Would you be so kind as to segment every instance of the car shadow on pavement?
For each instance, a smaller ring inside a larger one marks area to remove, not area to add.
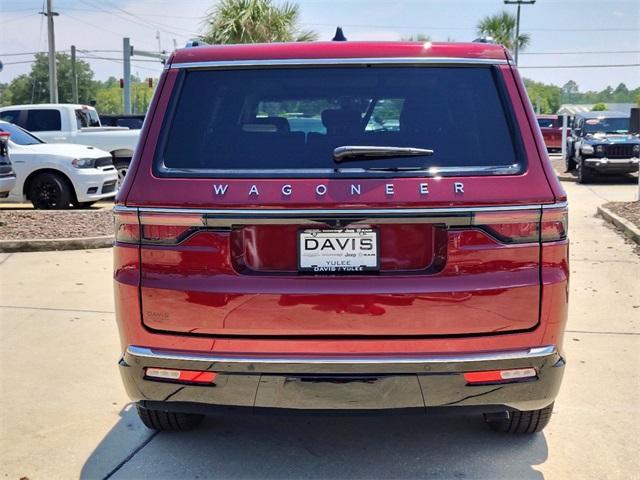
[[[130,408],[96,448],[83,466],[81,478],[94,478],[112,474],[112,478],[337,478],[475,478],[498,479],[502,478],[543,479],[542,474],[533,468],[547,459],[547,443],[543,434],[527,435],[503,435],[490,431],[479,416],[459,415],[434,416],[421,414],[368,415],[340,415],[300,414],[291,416],[246,414],[234,412],[208,417],[199,429],[191,432],[163,432],[138,439],[137,444],[127,440],[132,421],[141,425],[135,417],[135,408]],[[112,457],[113,450],[121,450],[121,459],[106,468],[104,455]],[[127,442],[130,446],[125,452],[122,448]]]

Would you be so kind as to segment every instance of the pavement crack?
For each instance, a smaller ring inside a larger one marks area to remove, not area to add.
[[[12,255],[13,257],[13,253],[9,253],[4,259],[0,260],[0,265],[1,265],[7,261]]]
[[[64,308],[46,307],[35,307],[27,306],[5,305],[0,305],[0,308],[11,309],[25,309],[38,310],[51,311],[74,312],[93,313],[114,314],[114,311],[97,310],[81,309]]]
[[[595,331],[575,330],[565,330],[565,333],[589,334],[604,335],[622,335],[639,336],[640,332],[624,332],[602,331]]]
[[[104,475],[103,480],[107,480],[113,476],[116,473],[125,465],[139,452],[148,444],[161,432],[155,431],[142,443],[135,449],[122,461],[113,469],[105,476]]]

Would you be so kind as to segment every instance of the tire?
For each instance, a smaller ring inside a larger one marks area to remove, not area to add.
[[[578,177],[577,181],[581,184],[585,184],[590,183],[593,179],[593,174],[590,168],[585,166],[581,159],[578,164]]]
[[[29,183],[28,192],[29,198],[35,209],[69,209],[74,196],[68,183],[64,177],[60,174],[49,172],[43,172],[35,176]]]
[[[117,171],[118,176],[117,183],[117,189],[119,190],[126,175],[127,174],[131,159],[129,158],[116,158],[113,163]]]
[[[490,421],[486,422],[492,430],[502,433],[514,433],[531,434],[541,432],[548,424],[551,418],[554,403],[540,410],[526,411],[514,411],[510,412],[509,418],[500,420]]]
[[[183,431],[192,430],[200,424],[204,416],[203,415],[183,413],[173,412],[163,410],[149,409],[137,404],[137,412],[141,420],[146,427],[150,429],[162,431]]]
[[[577,166],[577,164],[571,152],[567,150],[565,160],[565,172],[571,172],[575,170]]]

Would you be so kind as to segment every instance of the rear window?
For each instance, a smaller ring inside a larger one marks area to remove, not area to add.
[[[455,170],[492,167],[512,167],[507,171],[516,172],[521,163],[514,144],[513,124],[502,97],[500,85],[491,67],[341,67],[337,68],[282,68],[185,71],[174,95],[173,106],[164,124],[162,139],[157,151],[159,173],[171,175],[196,174],[234,175],[282,173],[287,176],[337,175],[383,168],[433,168]],[[382,159],[351,159],[335,164],[332,151],[339,146],[413,147],[434,150],[433,156],[409,157],[392,156]]]
[[[78,129],[88,127],[101,127],[99,117],[96,111],[91,109],[76,109],[75,111],[77,127]]]
[[[37,132],[42,131],[57,131],[61,130],[61,115],[58,110],[50,109],[44,109],[40,110],[28,110],[28,115],[25,128],[29,131]]]
[[[20,118],[21,110],[10,110],[8,111],[4,111],[0,113],[0,120],[14,124],[18,125],[19,123]]]

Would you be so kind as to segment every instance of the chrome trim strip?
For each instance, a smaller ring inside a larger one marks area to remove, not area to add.
[[[350,209],[231,209],[201,209],[179,208],[147,207],[139,207],[116,205],[113,210],[117,213],[122,212],[157,213],[166,214],[189,214],[247,218],[256,217],[285,217],[292,218],[309,216],[318,217],[336,216],[340,217],[351,216],[358,218],[366,216],[385,216],[392,217],[412,215],[451,214],[464,214],[478,212],[508,211],[531,210],[545,208],[566,208],[566,202],[550,204],[537,204],[467,207],[427,208]]]
[[[234,356],[172,351],[131,345],[127,347],[126,353],[131,356],[141,358],[170,361],[201,362],[208,364],[220,363],[234,365],[242,364],[261,365],[267,367],[271,365],[313,365],[317,366],[326,365],[383,365],[387,366],[400,365],[410,365],[443,364],[532,359],[553,355],[557,353],[556,347],[551,345],[518,350],[468,354],[438,355],[414,357],[398,357],[380,356],[358,357],[306,357]],[[260,368],[252,369],[255,373],[260,373]]]
[[[206,169],[172,168],[167,167],[163,164],[157,168],[161,173],[173,175],[186,175],[199,178],[210,175],[217,179],[238,178],[254,175],[269,178],[304,178],[311,177],[316,180],[322,177],[341,178],[341,176],[356,175],[365,177],[378,178],[374,175],[393,174],[399,178],[409,176],[421,178],[431,178],[439,176],[450,177],[464,175],[481,175],[485,174],[496,175],[514,175],[522,172],[522,166],[517,164],[498,166],[468,166],[428,167],[423,170],[388,171],[382,170],[349,167],[329,168],[268,169]]]
[[[557,209],[568,208],[568,203],[569,202],[565,201],[563,202],[559,202],[552,204],[543,204],[542,207],[544,209]]]
[[[531,211],[538,214],[545,208],[566,208],[566,203],[547,205],[535,205],[483,207],[419,208],[377,209],[193,209],[114,206],[115,213],[137,212],[141,225],[178,225],[195,227],[224,228],[247,224],[258,225],[264,224],[275,225],[286,225],[290,224],[312,226],[332,225],[342,227],[357,225],[406,223],[407,222],[425,224],[442,224],[452,227],[465,227],[475,225],[474,214],[485,212]]]
[[[186,62],[170,64],[169,69],[181,69],[224,68],[228,67],[235,68],[246,68],[256,66],[262,67],[267,66],[312,66],[324,65],[328,66],[339,65],[366,65],[370,64],[383,65],[410,65],[433,64],[478,65],[489,65],[508,64],[507,59],[467,58],[445,57],[376,57],[374,58],[313,58],[279,59],[243,60],[221,61]]]

